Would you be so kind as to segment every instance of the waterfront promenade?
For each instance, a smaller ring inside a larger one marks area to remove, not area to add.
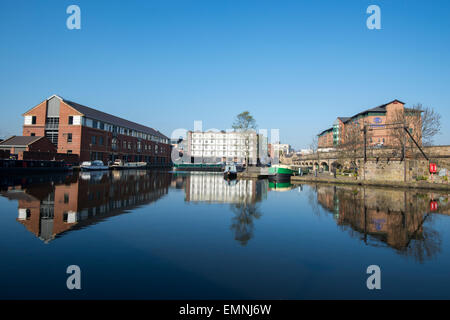
[[[406,188],[421,189],[444,190],[450,191],[450,183],[436,183],[425,181],[420,181],[398,182],[394,181],[372,180],[358,180],[353,177],[345,176],[338,175],[336,178],[328,173],[322,173],[316,177],[313,175],[307,175],[299,176],[301,175],[291,176],[291,183],[309,182],[326,183],[336,184],[359,185],[365,186],[388,187],[395,187]]]
[[[313,182],[316,183],[339,184],[382,187],[394,187],[416,189],[443,190],[443,191],[450,190],[450,185],[448,181],[444,183],[430,180],[410,181],[405,182],[403,181],[395,181],[379,179],[375,180],[364,180],[358,179],[354,176],[342,175],[339,174],[335,177],[328,172],[320,172],[316,177],[313,173],[307,174],[301,176],[297,174],[291,177],[291,183],[303,183],[301,182],[309,183]],[[264,170],[258,167],[250,167],[249,170],[238,173],[238,179],[264,179],[268,177]]]

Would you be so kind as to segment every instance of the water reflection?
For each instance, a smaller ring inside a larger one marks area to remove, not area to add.
[[[269,190],[279,192],[288,191],[294,188],[294,185],[289,182],[284,182],[280,183],[274,182],[269,182]]]
[[[198,173],[194,172],[187,176],[186,175],[185,190],[185,200],[189,202],[223,203],[232,203],[236,204],[249,203],[255,203],[267,198],[267,180],[242,180],[226,181],[221,174]]]
[[[192,203],[210,206],[212,211],[223,210],[224,205],[232,213],[229,224],[233,237],[240,245],[245,246],[254,236],[255,222],[265,214],[260,205],[265,201],[280,201],[278,208],[282,206],[284,211],[296,210],[302,205],[307,212],[317,215],[323,214],[323,208],[331,214],[339,230],[346,232],[352,237],[360,239],[363,244],[376,247],[384,246],[395,250],[399,254],[410,257],[422,262],[435,256],[442,251],[442,235],[436,230],[437,224],[432,221],[437,217],[435,213],[450,215],[450,207],[448,194],[424,191],[324,185],[293,185],[289,183],[270,183],[266,180],[245,180],[225,181],[221,174],[201,173],[174,173],[139,170],[128,171],[92,172],[69,175],[0,178],[0,194],[17,202],[17,221],[40,239],[46,243],[67,233],[105,220],[110,217],[131,212],[136,208],[157,201],[169,193],[170,188],[182,190],[185,200],[170,204],[174,211],[183,206]],[[273,192],[288,191],[279,194],[268,200],[268,191]],[[306,205],[298,199],[298,194],[307,200]],[[311,231],[320,233],[320,229]]]
[[[22,224],[31,232],[46,243],[62,235],[70,230],[76,230],[100,222],[109,217],[125,213],[129,210],[155,201],[167,194],[171,179],[170,174],[145,171],[132,170],[128,171],[98,172],[82,173],[78,175],[69,175],[60,180],[38,182],[37,177],[31,184],[25,179],[23,184],[11,186],[0,194],[10,199],[18,201],[18,216],[17,221]]]
[[[441,251],[441,236],[433,227],[433,214],[430,210],[436,210],[435,213],[450,214],[450,206],[448,202],[448,195],[423,191],[389,189],[320,185],[316,185],[311,190],[317,198],[317,203],[332,214],[338,226],[352,236],[358,238],[366,244],[372,246],[387,246],[394,249],[400,254],[413,257],[418,261],[422,262],[431,258]],[[313,212],[318,213],[317,206],[314,205],[310,194],[310,204]]]
[[[234,215],[230,227],[234,234],[234,239],[239,242],[244,247],[253,236],[254,228],[254,220],[259,219],[262,215],[259,204],[263,200],[267,199],[268,185],[267,180],[241,180],[225,181],[221,174],[192,173],[186,177],[185,185],[185,201],[191,202],[214,203],[230,203],[230,208]]]

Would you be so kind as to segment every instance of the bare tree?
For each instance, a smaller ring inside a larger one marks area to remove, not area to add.
[[[314,153],[317,157],[317,160],[320,166],[320,157],[318,149],[319,147],[318,140],[318,136],[314,136],[311,141],[310,146],[309,146],[313,153],[314,156]],[[314,168],[314,165],[313,166]]]
[[[347,160],[350,160],[352,168],[358,169],[357,159],[361,157],[364,145],[364,137],[363,133],[364,125],[357,121],[354,121],[347,124],[340,134],[340,139],[337,148],[338,157],[341,163],[343,163]]]
[[[421,139],[424,145],[431,145],[433,142],[435,136],[440,133],[441,127],[441,115],[434,110],[430,107],[423,107],[421,103],[419,103],[414,106],[412,110],[416,112],[421,112],[421,131],[420,129],[421,137],[418,139]]]
[[[433,109],[429,107],[424,107],[420,102],[411,108],[406,108],[403,110],[398,110],[394,115],[392,121],[394,125],[390,128],[393,139],[392,143],[394,147],[408,148],[412,149],[415,145],[414,141],[411,139],[410,134],[419,145],[432,145],[435,136],[440,133],[441,127],[441,115]],[[409,131],[410,135],[406,132],[404,128]]]
[[[309,148],[313,151],[311,152],[316,153],[318,150],[318,136],[314,136],[312,139],[311,144],[310,142]]]

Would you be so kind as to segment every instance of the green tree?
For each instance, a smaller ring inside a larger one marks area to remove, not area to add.
[[[240,132],[244,136],[245,142],[245,152],[246,170],[248,171],[249,162],[250,154],[250,136],[251,132],[256,130],[257,125],[255,120],[251,114],[247,111],[244,111],[236,116],[235,120],[232,127],[235,131]]]
[[[236,131],[240,131],[245,132],[249,130],[255,130],[257,126],[256,127],[256,122],[252,115],[247,111],[244,111],[236,116],[235,120],[232,126],[232,128]]]

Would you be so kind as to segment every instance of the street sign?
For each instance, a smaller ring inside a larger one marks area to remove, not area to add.
[[[436,173],[437,171],[437,167],[435,163],[430,163],[429,168],[430,173]]]

